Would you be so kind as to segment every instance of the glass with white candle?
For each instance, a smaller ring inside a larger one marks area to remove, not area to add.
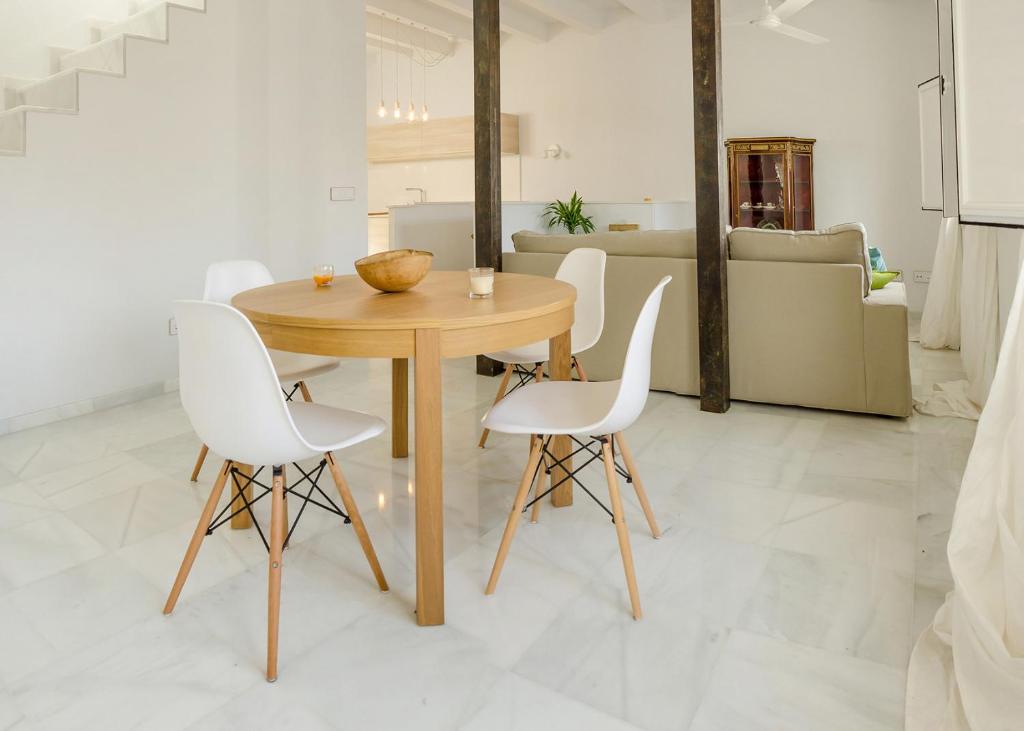
[[[476,267],[468,270],[470,282],[470,299],[490,298],[493,293],[494,273],[494,269],[489,267]]]

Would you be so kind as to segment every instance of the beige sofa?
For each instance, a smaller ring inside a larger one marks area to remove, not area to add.
[[[849,224],[818,233],[734,229],[729,236],[730,259],[728,263],[731,390],[733,399],[907,417],[912,409],[905,288],[902,283],[891,283],[881,290],[871,291],[868,258],[863,226]],[[618,379],[631,327],[646,295],[664,274],[674,276],[666,291],[654,344],[651,388],[689,395],[699,394],[695,241],[694,231],[633,231],[570,236],[520,232],[512,236],[516,251],[503,255],[504,271],[552,276],[567,251],[583,246],[603,249],[609,254],[606,271],[606,320],[604,334],[597,345],[581,357],[588,376],[596,380]]]

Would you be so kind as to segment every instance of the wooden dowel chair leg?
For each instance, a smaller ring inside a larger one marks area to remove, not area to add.
[[[493,404],[497,404],[504,397],[514,369],[513,364],[507,364],[495,398]],[[491,430],[485,428],[482,433],[478,446],[484,449]]]
[[[576,370],[580,380],[581,381],[585,382],[589,380],[584,370],[580,361],[577,357],[573,357],[572,362]]]
[[[653,538],[661,538],[661,531],[656,521],[655,516],[642,483],[631,451],[621,431],[614,435],[614,441],[618,446],[630,476],[635,491],[650,528]]]
[[[496,586],[518,524],[519,518],[525,504],[529,490],[533,482],[534,472],[540,459],[542,442],[540,437],[533,436],[530,455],[515,498],[513,507],[510,513],[489,580],[484,593],[489,595],[494,593]]]
[[[332,453],[328,452],[325,456],[337,489],[350,519],[364,553],[381,591],[388,592],[389,588],[371,541],[348,485],[339,466]]]
[[[635,574],[630,542],[623,509],[611,447],[611,439],[602,442],[602,454],[613,512],[614,520],[628,588],[634,619],[639,620],[642,616],[638,589]]]
[[[281,580],[284,542],[287,532],[287,525],[284,510],[284,489],[285,479],[283,469],[279,466],[274,466],[271,501],[271,517],[268,568],[268,620],[266,680],[270,682],[277,680]]]
[[[304,381],[299,381],[298,384],[300,390],[303,398],[305,402],[310,403],[313,401],[308,388]]]
[[[208,445],[203,444],[200,450],[193,470],[190,479],[192,482],[196,482],[202,467],[203,466],[208,453]]]
[[[173,610],[206,534],[216,509],[231,468],[231,461],[227,460],[223,464],[202,512],[172,588],[163,610],[163,614],[170,614]]]

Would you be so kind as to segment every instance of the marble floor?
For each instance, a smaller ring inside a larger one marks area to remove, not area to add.
[[[413,503],[415,490],[406,460],[391,460],[386,437],[339,454],[393,590],[383,596],[376,589],[352,531],[326,512],[307,513],[285,555],[280,680],[264,682],[266,554],[254,531],[219,530],[207,539],[174,616],[161,616],[161,607],[218,465],[212,454],[198,485],[187,481],[198,443],[173,393],[0,438],[0,729],[640,729],[710,731],[901,730],[907,653],[951,585],[944,552],[959,480],[973,439],[974,423],[921,416],[900,420],[739,403],[726,415],[701,414],[694,399],[655,393],[629,436],[665,536],[652,540],[631,493],[627,510],[645,617],[631,620],[614,530],[604,514],[579,493],[573,509],[543,509],[539,524],[521,526],[496,595],[486,598],[483,588],[526,453],[524,440],[495,434],[487,450],[476,449],[478,422],[497,384],[474,375],[469,360],[445,366],[447,625],[422,629],[414,623]],[[317,401],[388,415],[390,370],[383,361],[354,361],[310,384]],[[915,389],[960,375],[958,355],[922,351],[912,343]]]

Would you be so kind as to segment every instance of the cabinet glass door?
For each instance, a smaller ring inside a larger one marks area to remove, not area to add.
[[[736,219],[739,226],[775,229],[785,228],[785,159],[783,154],[766,154],[740,152],[735,156],[737,181]]]
[[[810,230],[814,228],[812,185],[812,169],[811,156],[806,154],[793,154],[794,179],[793,188],[793,230]]]

